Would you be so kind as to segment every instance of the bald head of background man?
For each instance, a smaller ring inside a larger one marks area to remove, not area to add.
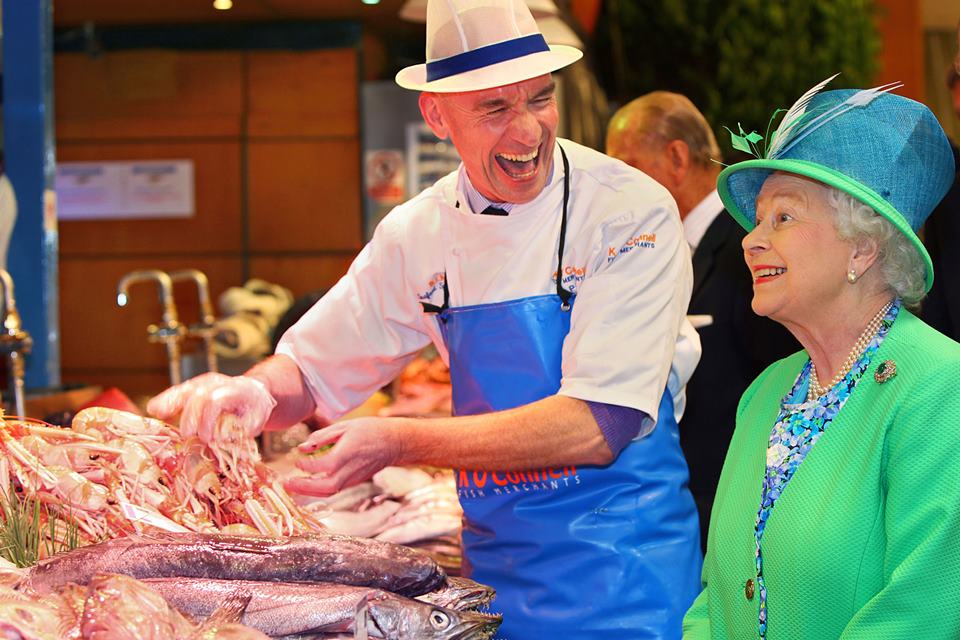
[[[633,100],[617,111],[609,124],[606,142],[606,153],[644,172],[668,189],[676,201],[682,219],[715,189],[717,177],[722,167],[719,163],[723,158],[713,132],[701,112],[684,95],[663,91],[656,91]]]

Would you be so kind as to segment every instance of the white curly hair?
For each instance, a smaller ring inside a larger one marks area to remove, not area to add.
[[[894,225],[866,204],[844,192],[832,187],[827,187],[827,197],[836,214],[835,224],[839,237],[847,241],[855,242],[862,239],[871,239],[876,242],[879,248],[878,264],[884,281],[890,290],[902,299],[905,304],[914,308],[925,296],[925,264],[916,248]]]

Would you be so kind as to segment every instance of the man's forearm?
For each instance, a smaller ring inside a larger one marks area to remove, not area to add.
[[[430,419],[403,419],[392,425],[400,444],[400,457],[397,464],[406,465],[421,464],[469,469],[512,470],[573,465],[604,465],[610,463],[614,457],[586,402],[565,396],[556,395],[518,408],[481,415]]]
[[[264,384],[277,403],[264,427],[265,430],[277,430],[289,427],[313,414],[316,405],[299,369],[292,359],[284,355],[274,355],[251,368],[243,375],[256,379]]]

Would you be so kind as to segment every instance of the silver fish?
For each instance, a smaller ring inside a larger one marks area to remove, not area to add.
[[[364,631],[363,627],[357,629],[357,620],[366,620],[365,631],[368,638],[396,640],[457,640],[490,638],[501,623],[502,616],[448,609],[400,596],[383,590],[337,584],[312,584],[179,578],[160,578],[142,580],[163,596],[171,606],[196,619],[201,619],[212,614],[227,599],[242,593],[250,599],[238,622],[274,637],[293,636],[331,638]]]
[[[383,589],[411,597],[433,590],[445,581],[445,573],[432,558],[421,552],[404,547],[375,540],[328,534],[279,538],[194,533],[184,534],[169,533],[147,536],[130,536],[118,538],[53,556],[32,568],[20,587],[41,594],[49,593],[69,582],[86,585],[96,573],[112,573],[141,578],[182,576],[200,578],[289,582],[330,582]]]

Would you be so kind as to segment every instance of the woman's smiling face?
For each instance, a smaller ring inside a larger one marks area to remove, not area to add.
[[[751,308],[759,315],[769,317],[781,323],[805,325],[816,321],[821,310],[839,297],[847,286],[846,276],[854,250],[853,244],[839,238],[834,221],[835,214],[828,198],[829,188],[819,182],[791,174],[773,173],[764,183],[757,198],[756,226],[743,240],[744,255],[753,280],[754,295]]]

